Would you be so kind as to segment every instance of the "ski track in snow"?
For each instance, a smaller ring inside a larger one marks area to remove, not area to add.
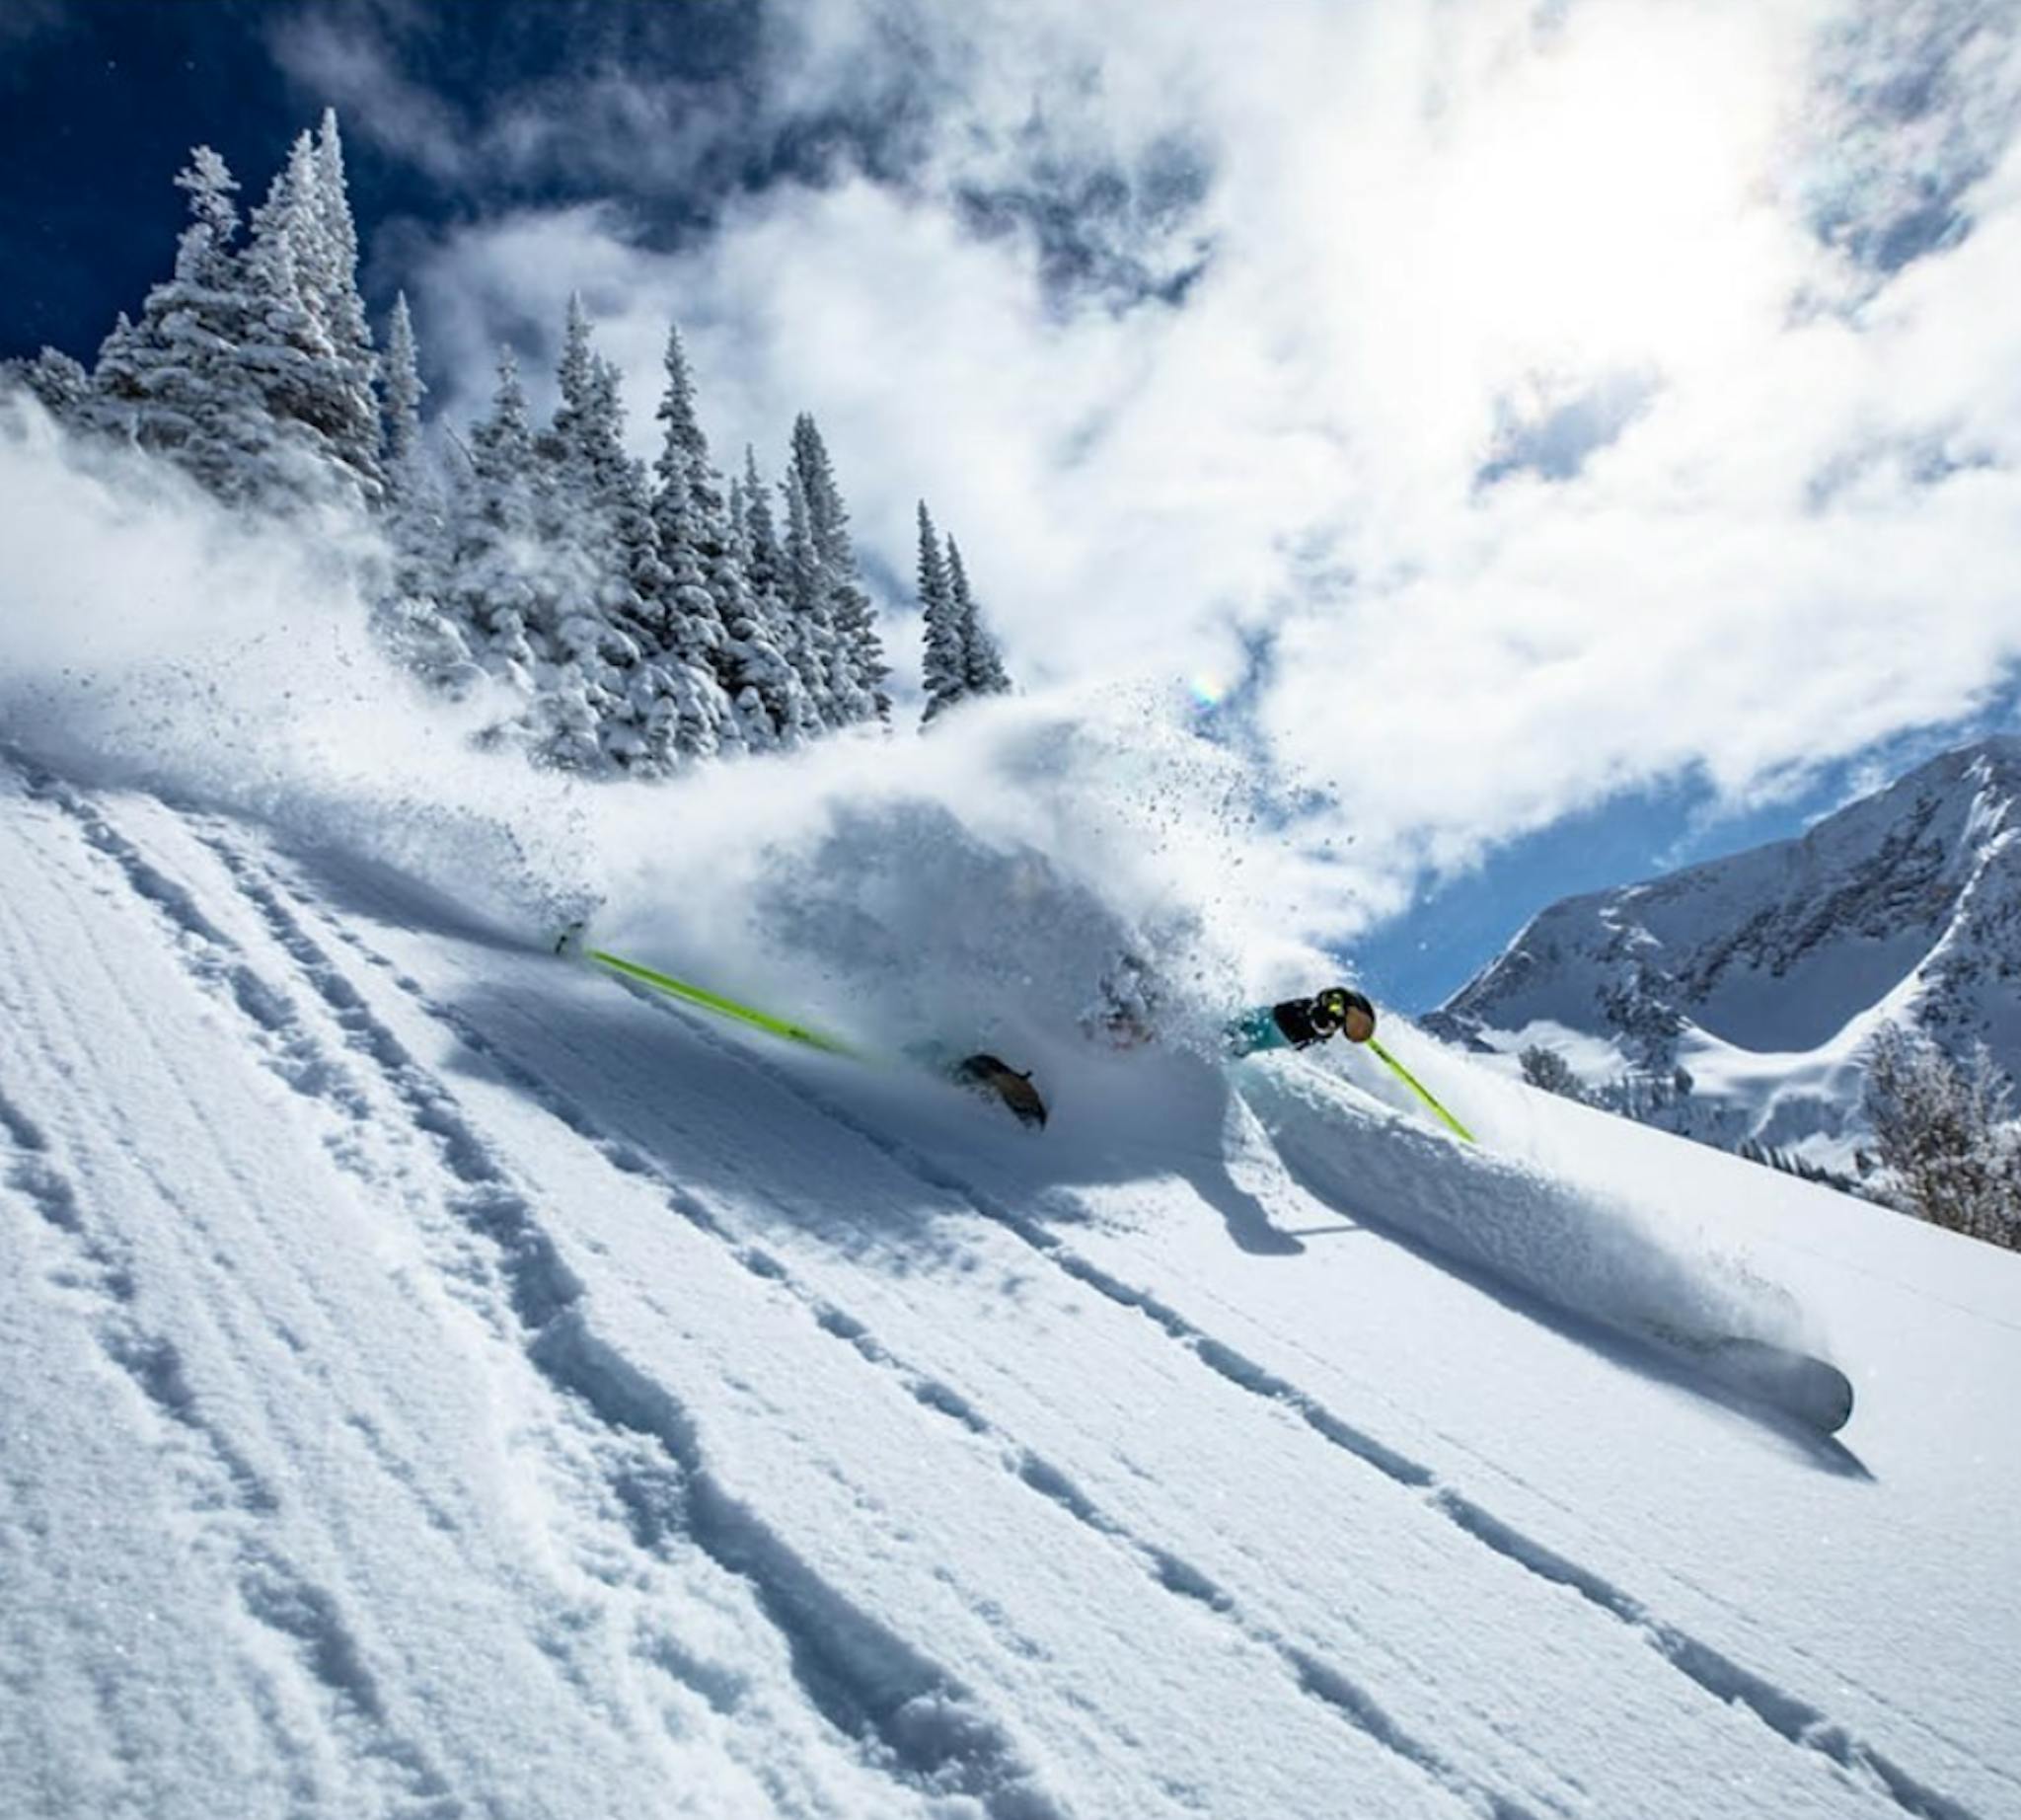
[[[602,1155],[619,1174],[649,1177],[665,1191],[669,1208],[729,1250],[743,1269],[788,1292],[806,1308],[815,1326],[871,1366],[894,1375],[919,1403],[981,1439],[998,1443],[1003,1466],[1015,1479],[1120,1549],[1162,1590],[1207,1609],[1276,1655],[1298,1688],[1378,1743],[1496,1820],[1527,1820],[1528,1810],[1507,1795],[1477,1783],[1428,1741],[1414,1737],[1385,1711],[1378,1699],[1343,1672],[1243,1612],[1235,1599],[1175,1553],[1139,1534],[1101,1509],[1066,1473],[1004,1431],[960,1395],[890,1351],[862,1323],[795,1279],[789,1268],[761,1247],[740,1242],[695,1193],[636,1148],[607,1134],[561,1091],[508,1056],[452,1008],[436,1003],[408,975],[396,981],[422,1009],[454,1030],[461,1042]],[[392,963],[348,931],[332,929],[375,965],[397,973]],[[228,861],[251,890],[268,898],[268,884],[251,884],[251,867],[243,855]]]
[[[912,1147],[877,1130],[786,1072],[724,1040],[673,1006],[663,1006],[718,1049],[763,1072],[928,1182],[966,1201],[979,1215],[1001,1225],[1053,1264],[1113,1302],[1141,1314],[1212,1371],[1252,1395],[1288,1407],[1324,1440],[1424,1497],[1426,1505],[1497,1555],[1551,1584],[1564,1586],[1643,1637],[1669,1665],[1722,1704],[1742,1706],[1786,1741],[1866,1778],[1915,1820],[1978,1820],[1971,1809],[1928,1785],[1812,1705],[1648,1611],[1642,1602],[1596,1573],[1535,1541],[1444,1482],[1433,1470],[1335,1414],[1316,1399],[1206,1332],[1148,1290],[1133,1286],[1088,1261],[1042,1225],[1024,1217]]]
[[[1213,1372],[1252,1396],[1284,1406],[1326,1442],[1421,1496],[1426,1507],[1497,1555],[1553,1586],[1562,1586],[1633,1632],[1697,1690],[1725,1706],[1744,1707],[1779,1738],[1855,1776],[1917,1820],[1979,1820],[1971,1808],[1932,1787],[1819,1708],[1654,1613],[1609,1579],[1534,1540],[1442,1479],[1434,1470],[1336,1414],[1318,1400],[1196,1326],[1159,1297],[1096,1266],[1055,1235],[905,1142],[879,1130],[798,1077],[655,995],[626,986],[646,1005],[679,1021],[728,1065],[753,1069],[933,1187],[951,1194],[1076,1280],[1145,1319]],[[788,1269],[761,1248],[741,1244],[702,1202],[636,1147],[603,1131],[560,1090],[502,1051],[456,1009],[439,1003],[347,927],[326,924],[466,1044],[625,1174],[648,1175],[667,1189],[669,1207],[732,1250],[744,1267],[788,1289],[807,1305],[819,1326],[869,1361],[897,1374],[918,1401],[982,1437],[1004,1440],[1006,1464],[1021,1480],[1123,1548],[1169,1593],[1200,1602],[1275,1651],[1300,1686],[1390,1749],[1499,1818],[1526,1811],[1502,1792],[1474,1785],[1432,1745],[1403,1732],[1353,1679],[1246,1615],[1208,1575],[1106,1515],[1069,1477],[1007,1435],[962,1397],[894,1356],[861,1323],[793,1280]]]
[[[559,1396],[576,1402],[614,1434],[648,1443],[661,1457],[641,1464],[630,1448],[612,1464],[610,1490],[636,1546],[649,1552],[672,1526],[727,1572],[747,1582],[784,1637],[809,1702],[845,1734],[861,1738],[912,1795],[970,1794],[996,1820],[1046,1820],[1058,1810],[1037,1787],[1004,1727],[981,1711],[972,1693],[826,1582],[712,1477],[687,1410],[597,1336],[584,1314],[581,1286],[558,1256],[528,1199],[484,1139],[462,1116],[452,1094],[412,1058],[244,856],[213,831],[207,842],[362,1058],[377,1071],[459,1185],[447,1208],[490,1253],[517,1342]],[[360,1093],[319,1053],[286,997],[265,983],[181,885],[166,877],[102,814],[62,785],[37,779],[37,793],[72,817],[87,839],[165,919],[192,975],[223,989],[265,1046],[273,1069],[299,1093],[331,1096],[354,1117],[368,1115]],[[371,1683],[327,1595],[254,1550],[246,1576],[249,1610],[301,1641],[319,1675],[368,1722],[381,1722]],[[195,1417],[173,1346],[156,1336],[120,1334],[108,1348],[166,1413],[190,1423],[216,1453],[245,1509],[272,1508],[273,1500]],[[443,1782],[407,1740],[382,1737],[374,1752],[411,1769],[417,1793],[438,1794]],[[6,1126],[19,1148],[34,1154],[35,1128],[10,1108]],[[52,1176],[43,1205],[57,1213],[75,1197]],[[482,1280],[483,1267],[462,1249],[452,1272]]]
[[[919,1403],[999,1447],[1004,1467],[1016,1480],[1120,1548],[1164,1591],[1204,1608],[1278,1656],[1295,1685],[1334,1714],[1493,1820],[1532,1820],[1520,1802],[1473,1782],[1429,1742],[1411,1736],[1352,1677],[1247,1616],[1207,1574],[1104,1513],[1065,1473],[1001,1430],[952,1390],[894,1355],[851,1315],[798,1283],[786,1266],[760,1247],[740,1244],[706,1204],[654,1161],[603,1132],[560,1091],[507,1056],[452,1009],[431,1001],[420,986],[345,929],[325,925],[374,965],[387,970],[416,1003],[626,1175],[649,1177],[664,1190],[669,1208],[725,1247],[745,1270],[796,1297],[819,1329],[866,1364],[894,1375]],[[536,1334],[531,1348],[562,1389],[580,1395],[610,1425],[654,1435],[681,1466],[691,1487],[694,1533],[711,1555],[759,1575],[768,1605],[794,1636],[862,1660],[857,1693],[808,1690],[846,1729],[892,1730],[892,1699],[874,1705],[861,1689],[893,1682],[897,1656],[898,1709],[915,1701],[969,1703],[973,1698],[824,1586],[708,1478],[689,1418],[666,1394],[593,1337],[576,1308],[579,1285],[555,1286],[559,1269],[523,1202],[514,1200],[508,1245],[544,1259],[527,1281],[512,1275],[522,1318]],[[213,826],[203,837],[316,988],[391,1073],[420,1126],[442,1136],[451,1158],[487,1175],[494,1168],[469,1127],[444,1106],[448,1092],[419,1071],[280,898],[277,879]],[[1021,1770],[1004,1741],[984,1774],[964,1776],[963,1785],[1011,1787],[1025,1800]],[[919,1765],[930,1786],[945,1779],[945,1763]],[[1045,1807],[1010,1803],[1004,1814],[1038,1818]]]
[[[134,1312],[135,1276],[131,1259],[116,1243],[94,1231],[81,1209],[83,1199],[48,1136],[26,1110],[0,1093],[0,1129],[6,1140],[6,1183],[23,1193],[49,1227],[67,1240],[74,1261],[62,1284],[88,1303],[90,1324],[103,1354],[133,1385],[153,1413],[164,1450],[173,1453],[190,1515],[222,1541],[234,1563],[232,1574],[245,1615],[293,1645],[298,1659],[326,1690],[337,1713],[337,1728],[375,1780],[391,1779],[394,1811],[421,1820],[462,1812],[428,1753],[391,1721],[333,1594],[293,1563],[265,1532],[281,1501],[204,1412],[186,1378],[183,1358],[172,1338],[149,1327]],[[147,866],[111,828],[64,792],[46,796],[76,818],[89,840],[120,866],[135,891],[155,904],[176,926],[210,947],[203,958],[216,960],[219,939],[185,893]],[[250,994],[236,971],[204,969],[204,975],[265,1010],[270,1002]],[[287,1079],[300,1054],[283,1051],[272,1058]],[[271,1034],[272,1026],[248,1008],[245,1015]],[[0,914],[16,920],[0,892]]]
[[[995,1458],[1015,1482],[1098,1538],[1164,1593],[1269,1654],[1297,1691],[1467,1809],[1501,1820],[1535,1820],[1535,1810],[1394,1719],[1374,1691],[1245,1603],[1175,1550],[1113,1513],[997,1415],[910,1361],[766,1247],[746,1240],[662,1159],[615,1131],[284,877],[219,818],[184,813],[179,819],[215,859],[342,1047],[334,1054],[290,993],[101,809],[54,779],[32,779],[33,795],[68,817],[108,868],[156,914],[192,981],[241,1021],[267,1067],[294,1092],[329,1108],[332,1155],[349,1168],[374,1168],[342,1135],[373,1120],[378,1094],[398,1104],[448,1179],[435,1198],[448,1221],[427,1243],[446,1282],[525,1357],[558,1404],[602,1435],[603,1504],[623,1515],[618,1545],[651,1556],[677,1536],[747,1587],[780,1635],[807,1703],[850,1738],[904,1808],[963,1794],[996,1820],[1039,1820],[1068,1811],[1046,1792],[1006,1723],[933,1654],[855,1603],[715,1478],[691,1410],[598,1332],[582,1282],[563,1260],[530,1191],[440,1078],[421,1064],[317,936],[343,943],[483,1063],[590,1147],[617,1176],[651,1183],[668,1207],[771,1290],[789,1297],[854,1365],[882,1375]],[[803,1078],[658,999],[649,999],[728,1067],[753,1071],[1114,1307],[1137,1317],[1225,1383],[1295,1417],[1323,1443],[1408,1491],[1433,1518],[1645,1643],[1700,1697],[1749,1712],[1775,1736],[1918,1820],[1980,1820],[1819,1708],[1661,1617],[1610,1579],[1524,1534],[1427,1466],[1200,1327],[1159,1296],[1098,1267],[1042,1224],[839,1103]],[[438,1762],[387,1712],[337,1598],[261,1538],[276,1499],[190,1395],[175,1345],[133,1317],[129,1259],[90,1228],[57,1146],[0,1080],[5,1177],[74,1253],[74,1292],[91,1301],[101,1345],[170,1428],[185,1434],[191,1506],[234,1540],[247,1615],[287,1640],[338,1708],[359,1763],[405,1814],[463,1813]],[[1589,1812],[1575,1784],[1523,1794],[1570,1817]],[[671,1655],[659,1665],[708,1691],[709,1670]]]

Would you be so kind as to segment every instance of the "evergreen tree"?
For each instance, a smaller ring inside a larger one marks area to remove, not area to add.
[[[800,681],[783,646],[777,618],[751,586],[743,510],[733,510],[714,468],[697,411],[693,381],[677,327],[670,329],[666,357],[668,388],[658,413],[668,429],[660,465],[662,537],[674,561],[693,560],[723,635],[714,649],[717,676],[734,709],[739,735],[746,748],[760,750],[798,737],[809,720]]]
[[[88,418],[95,399],[90,372],[72,356],[45,344],[33,359],[7,362],[4,370],[7,377],[22,384],[53,417],[68,424],[83,424]]]
[[[783,725],[794,741],[817,735],[824,723],[816,699],[824,673],[815,645],[789,603],[790,580],[786,550],[780,538],[767,488],[759,474],[754,450],[747,444],[745,470],[733,511],[748,587],[769,641],[790,671],[785,685],[791,720]]]
[[[220,497],[262,502],[273,497],[276,482],[289,464],[282,436],[267,412],[259,379],[243,351],[260,338],[256,303],[234,245],[239,227],[235,182],[221,157],[208,147],[197,147],[176,183],[188,193],[192,220],[179,242],[175,275],[150,291],[138,325],[123,316],[102,346],[94,383],[102,404],[101,418],[123,429],[139,446],[169,455]]]
[[[731,482],[728,517],[735,566],[743,577],[749,615],[749,633],[731,629],[742,667],[763,708],[776,744],[794,746],[820,730],[792,648],[790,624],[778,584],[783,559],[762,485],[750,471],[753,465],[747,448],[747,475]],[[766,547],[760,555],[760,537]]]
[[[644,499],[644,481],[624,451],[616,370],[591,351],[589,321],[578,297],[571,297],[558,371],[560,399],[555,418],[535,444],[545,480],[538,506],[548,587],[547,665],[536,670],[536,721],[541,751],[556,762],[584,771],[618,767],[655,771],[666,768],[674,715],[667,703],[669,677],[650,667],[649,602],[666,580]]]
[[[636,774],[661,775],[672,767],[676,728],[686,707],[686,679],[671,671],[660,657],[651,620],[669,579],[651,519],[644,468],[624,452],[617,370],[609,360],[593,359],[579,426],[585,529],[593,529],[598,547],[584,553],[600,565],[598,631],[577,655],[577,664],[595,679],[599,745],[607,759]]]
[[[355,236],[343,188],[334,115],[326,114],[321,142],[301,133],[253,220],[248,269],[261,328],[245,352],[260,377],[269,409],[277,418],[306,428],[323,462],[370,502],[382,496],[379,413],[373,390],[378,365],[355,282]]]
[[[176,181],[188,194],[192,220],[179,242],[175,275],[150,291],[137,322],[123,315],[103,343],[88,393],[78,391],[75,370],[43,359],[24,377],[79,426],[109,430],[173,459],[212,491],[236,502],[274,504],[323,495],[333,475],[370,501],[381,496],[376,360],[355,280],[356,245],[334,115],[326,113],[320,141],[300,134],[241,246],[236,181],[215,151],[199,146]]]
[[[709,664],[663,637],[675,578],[661,547],[644,465],[623,454],[615,367],[600,359],[596,365],[598,393],[609,401],[601,419],[608,427],[598,471],[597,510],[610,522],[621,583],[616,621],[637,654],[628,678],[625,708],[605,737],[613,757],[647,775],[665,775],[685,759],[735,745],[729,708]]]
[[[835,665],[832,682],[835,710],[841,723],[889,719],[890,703],[883,686],[888,674],[874,623],[874,610],[860,577],[848,529],[848,514],[822,437],[811,416],[802,413],[795,422],[792,439],[792,468],[805,501],[811,535],[822,572],[820,589],[826,619],[834,638]]]
[[[253,212],[246,265],[260,328],[244,351],[257,376],[268,410],[279,420],[297,424],[322,441],[319,376],[333,359],[331,343],[304,288],[302,266],[311,231],[308,221],[317,177],[312,138],[305,131],[295,139],[288,159],[271,182],[265,201]]]
[[[420,404],[427,391],[419,375],[417,350],[408,302],[404,290],[398,293],[390,323],[384,381],[386,413],[386,443],[389,461],[397,471],[416,461],[420,439]]]
[[[663,646],[674,660],[715,685],[706,698],[707,714],[681,729],[681,751],[700,755],[745,744],[746,720],[733,708],[720,679],[734,675],[730,629],[724,621],[711,569],[715,536],[706,521],[711,496],[706,445],[695,407],[693,383],[677,327],[671,327],[664,357],[668,385],[655,414],[667,430],[655,465],[651,511],[670,581],[660,606]]]
[[[812,515],[797,471],[790,468],[782,487],[787,505],[787,530],[784,550],[783,593],[796,663],[811,714],[823,727],[839,727],[859,717],[849,711],[845,661],[829,614],[824,569],[812,527]]]
[[[926,502],[919,502],[918,595],[924,622],[925,645],[923,681],[927,698],[922,724],[928,724],[967,696],[969,690],[963,634],[947,564]]]
[[[446,608],[451,559],[445,503],[422,445],[419,407],[424,393],[410,311],[404,291],[398,295],[391,320],[384,373],[388,450],[384,524],[393,562],[390,593],[380,610],[383,634],[402,659],[431,682],[459,695],[474,683],[477,667],[461,623]]]
[[[364,304],[357,285],[358,240],[349,201],[336,112],[326,108],[315,149],[315,172],[313,256],[304,264],[308,297],[332,348],[333,360],[326,387],[330,418],[325,428],[337,460],[359,478],[369,495],[378,472],[379,420],[374,389],[378,364]]]
[[[147,395],[146,372],[152,350],[145,345],[140,327],[122,310],[101,344],[95,366],[90,372],[93,400],[91,410],[98,426],[143,446],[157,446],[142,432],[141,417]]]
[[[448,615],[482,668],[531,699],[539,657],[533,645],[541,606],[530,576],[530,561],[537,546],[533,485],[533,435],[515,359],[509,349],[501,351],[491,414],[473,428],[469,464],[455,491],[451,510],[447,601]]]
[[[1587,1096],[1582,1082],[1559,1051],[1537,1044],[1530,1044],[1521,1051],[1518,1059],[1523,1080],[1534,1088],[1583,1103],[1587,1103]]]
[[[747,578],[756,596],[783,601],[786,593],[786,560],[767,492],[758,470],[754,449],[747,445],[745,470],[741,490],[742,508],[738,518],[745,537]]]
[[[984,621],[974,600],[958,549],[951,535],[947,540],[947,564],[963,653],[963,674],[969,695],[990,695],[1010,693],[1012,685],[1004,665],[999,646]]]
[[[579,294],[571,294],[564,323],[562,345],[556,372],[559,395],[556,412],[546,431],[536,438],[536,450],[557,483],[551,491],[561,496],[555,502],[558,524],[564,524],[578,514],[588,488],[595,428],[595,357],[590,343],[591,328]]]
[[[2010,1123],[2012,1089],[1982,1042],[1963,1066],[1922,1034],[1887,1024],[1868,1046],[1863,1101],[1882,1164],[1892,1175],[1905,1209],[1929,1222],[2012,1249],[2021,1250],[2021,1134]]]

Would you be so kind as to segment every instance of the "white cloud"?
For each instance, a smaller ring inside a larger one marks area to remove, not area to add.
[[[864,542],[909,573],[912,501],[923,492],[961,541],[1019,670],[1033,678],[1201,671],[1234,680],[1234,628],[1274,629],[1276,662],[1257,717],[1286,775],[1334,784],[1358,872],[1334,884],[1336,926],[1399,901],[1417,865],[1448,867],[1616,790],[1693,770],[1740,798],[1901,729],[1971,713],[2021,648],[2021,161],[2010,151],[1955,197],[1973,231],[1878,278],[1818,234],[1819,140],[1843,99],[1818,87],[1839,13],[1809,0],[1620,0],[1540,11],[1522,0],[1282,5],[1239,16],[1201,0],[1085,10],[1058,1],[923,10],[825,1],[790,14],[771,74],[776,109],[917,112],[920,162],[903,190],[857,178],[748,197],[678,255],[643,251],[611,211],[520,216],[449,237],[420,280],[425,328],[467,377],[454,409],[476,410],[498,330],[531,319],[557,326],[569,288],[589,294],[646,443],[666,320],[688,331],[721,457],[754,438],[773,466],[793,412],[813,409],[827,431]],[[1075,190],[1091,170],[1131,177],[1175,141],[1209,161],[1213,182],[1192,212],[1115,211],[1090,226],[1157,272],[1204,241],[1213,259],[1176,307],[1060,286],[1038,233],[976,235],[964,196]],[[1640,390],[1612,439],[1595,438],[1570,478],[1478,482],[1517,402],[1603,396],[1627,374]],[[2013,129],[2014,39],[1972,24],[1946,80],[1971,108],[1974,158]]]
[[[398,6],[332,13],[313,6],[278,16],[266,39],[277,64],[320,102],[341,111],[348,130],[449,186],[476,189],[562,187],[577,193],[601,184],[637,195],[657,188],[671,196],[683,196],[707,164],[740,138],[745,105],[733,86],[637,75],[602,48],[540,80],[508,82],[470,105],[452,104],[422,79],[433,21],[424,9]],[[671,18],[640,9],[634,17],[646,34],[665,31]]]
[[[268,39],[277,62],[325,105],[339,109],[352,131],[364,135],[436,178],[454,183],[473,175],[476,153],[466,124],[445,101],[396,68],[388,44],[379,37],[350,29],[329,14],[307,10],[284,15],[271,29]]]

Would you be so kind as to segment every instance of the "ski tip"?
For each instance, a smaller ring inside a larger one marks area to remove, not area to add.
[[[1777,1405],[1827,1436],[1839,1432],[1849,1421],[1855,1405],[1855,1390],[1847,1374],[1827,1360],[1789,1349],[1749,1342],[1738,1342],[1738,1359]]]
[[[1652,1328],[1653,1336],[1674,1351],[1689,1357],[1730,1390],[1769,1405],[1827,1437],[1838,1433],[1852,1417],[1856,1395],[1850,1378],[1832,1362],[1790,1346],[1743,1335],[1688,1335],[1668,1327]]]

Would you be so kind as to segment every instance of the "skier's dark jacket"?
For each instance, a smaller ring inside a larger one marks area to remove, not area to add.
[[[1274,1005],[1271,1009],[1271,1017],[1288,1041],[1295,1047],[1301,1048],[1324,1041],[1338,1031],[1339,1025],[1334,1023],[1322,1029],[1314,1024],[1315,1001],[1311,999],[1295,999]]]

